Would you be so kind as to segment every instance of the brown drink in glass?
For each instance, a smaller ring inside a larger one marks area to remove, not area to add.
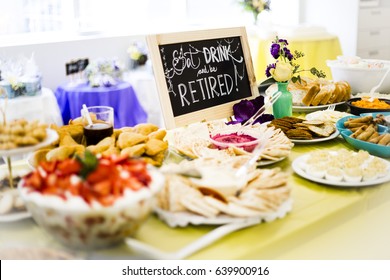
[[[113,122],[114,117],[113,108],[106,106],[95,106],[87,108],[89,113],[93,124],[89,124],[85,115],[83,113],[84,126],[83,130],[86,141],[87,146],[91,145],[95,145],[105,138],[109,137],[113,134],[114,120]]]
[[[95,123],[93,124],[84,126],[84,135],[86,139],[87,146],[91,145],[95,145],[100,142],[103,138],[110,137],[113,133],[113,127],[111,124],[105,123]]]

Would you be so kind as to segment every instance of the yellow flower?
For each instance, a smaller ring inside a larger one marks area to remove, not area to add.
[[[288,62],[278,61],[275,66],[275,68],[270,69],[270,73],[275,80],[279,82],[286,82],[290,80],[292,78],[293,74],[293,69],[292,65]]]

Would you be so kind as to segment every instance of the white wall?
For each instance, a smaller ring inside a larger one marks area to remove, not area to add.
[[[84,58],[88,58],[92,60],[99,57],[106,58],[117,58],[124,63],[127,63],[127,49],[131,43],[137,40],[144,40],[144,36],[120,36],[116,37],[97,38],[85,39],[80,39],[73,41],[68,41],[52,43],[46,43],[14,46],[4,47],[0,47],[0,57],[11,58],[15,58],[21,55],[29,57],[34,53],[35,59],[43,77],[43,86],[50,88],[54,91],[58,85],[67,81],[65,73],[65,63],[73,59]]]

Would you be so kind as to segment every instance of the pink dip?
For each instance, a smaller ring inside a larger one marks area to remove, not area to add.
[[[249,135],[243,134],[237,134],[237,132],[233,133],[227,134],[217,134],[211,137],[213,140],[221,143],[232,144],[237,144],[246,143],[254,141],[258,140],[257,139]],[[250,152],[256,147],[257,143],[256,143],[252,145],[237,145],[237,147],[242,147],[245,151]],[[225,147],[217,147],[220,148],[220,149]]]

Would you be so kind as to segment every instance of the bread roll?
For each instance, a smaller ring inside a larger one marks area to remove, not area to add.
[[[303,97],[302,102],[304,105],[309,106],[311,105],[313,100],[316,96],[320,90],[320,88],[319,84],[313,84],[309,89],[306,95]]]

